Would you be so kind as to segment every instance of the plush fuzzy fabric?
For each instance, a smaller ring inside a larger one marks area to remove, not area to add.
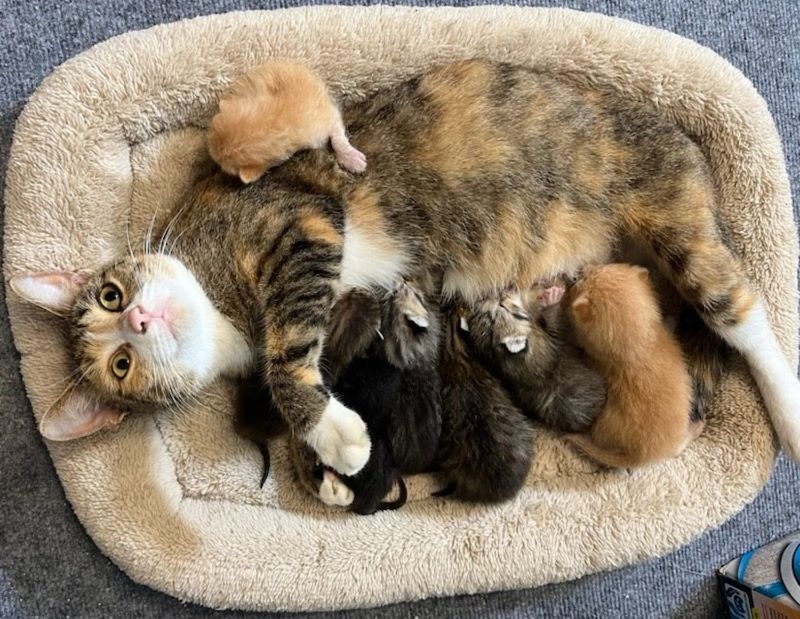
[[[668,33],[600,16],[563,11],[505,8],[415,10],[402,8],[317,8],[265,13],[237,13],[169,25],[112,39],[69,61],[46,80],[20,117],[7,176],[5,276],[22,270],[95,266],[126,250],[126,222],[137,240],[152,217],[164,215],[197,173],[204,148],[202,130],[221,91],[241,70],[275,55],[306,59],[344,96],[358,97],[439,62],[473,56],[518,62],[653,103],[702,144],[717,177],[722,216],[754,282],[762,289],[784,349],[797,360],[796,238],[780,144],[763,101],[739,72],[708,50]],[[69,500],[98,546],[134,579],[182,598],[218,607],[300,610],[368,606],[427,596],[528,586],[572,578],[667,552],[726,519],[754,496],[770,473],[775,453],[772,435],[746,370],[740,364],[727,376],[704,435],[678,460],[631,474],[600,472],[577,457],[556,437],[541,432],[528,485],[517,499],[499,507],[479,508],[426,498],[433,483],[424,478],[410,480],[411,502],[400,511],[365,518],[333,511],[305,496],[290,478],[283,445],[274,444],[273,475],[265,490],[259,490],[258,451],[236,438],[230,426],[230,385],[218,385],[204,400],[204,406],[186,414],[157,413],[152,417],[127,421],[119,431],[49,448]],[[10,293],[7,299],[26,386],[37,417],[54,401],[69,366],[57,319],[20,303]]]

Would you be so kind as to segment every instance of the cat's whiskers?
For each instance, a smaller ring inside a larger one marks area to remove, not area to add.
[[[157,206],[153,213],[148,226],[145,237],[144,242],[144,253],[148,255],[151,251],[152,243],[152,236],[156,217],[157,217],[159,209]]]
[[[78,386],[85,378],[90,370],[90,367],[88,367],[78,375],[70,380],[64,389],[59,394],[50,406],[46,410],[43,416],[45,418],[60,401],[66,394]],[[67,378],[74,375],[82,369],[79,367],[69,374]]]
[[[77,367],[74,369],[65,376],[45,386],[46,389],[54,388],[70,381],[80,372],[80,367]]]
[[[165,252],[167,245],[174,230],[175,225],[188,206],[189,202],[186,202],[176,213],[167,224],[161,237],[157,250],[160,255]]]
[[[125,230],[127,246],[130,258],[135,262],[135,255],[132,246],[130,232],[130,211],[126,221]]]

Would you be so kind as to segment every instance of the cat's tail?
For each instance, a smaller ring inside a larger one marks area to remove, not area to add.
[[[681,347],[693,382],[693,402],[690,419],[695,422],[702,421],[706,418],[709,407],[717,388],[730,353],[730,348],[720,337],[709,328],[691,306],[683,304],[674,330]]]

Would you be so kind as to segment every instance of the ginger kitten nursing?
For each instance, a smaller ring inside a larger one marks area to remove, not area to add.
[[[239,78],[219,103],[219,111],[211,121],[208,132],[208,148],[212,157],[226,173],[238,177],[245,183],[253,182],[262,176],[266,170],[283,162],[296,152],[305,149],[324,148],[329,141],[341,166],[352,172],[359,173],[366,169],[366,157],[349,143],[339,109],[332,99],[324,82],[305,66],[296,63],[275,61],[256,67]]]
[[[565,297],[565,311],[572,325],[577,342],[590,356],[608,384],[606,406],[587,434],[570,434],[566,437],[593,459],[608,466],[621,467],[640,466],[677,456],[703,429],[703,421],[690,421],[693,386],[680,346],[663,322],[647,270],[642,267],[622,264],[589,267]]]

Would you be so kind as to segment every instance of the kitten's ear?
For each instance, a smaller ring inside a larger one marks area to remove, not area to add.
[[[67,313],[70,309],[76,297],[92,276],[89,271],[54,271],[50,272],[22,273],[11,278],[9,283],[12,290],[22,298],[33,304],[60,315]]]
[[[257,180],[264,174],[265,170],[264,168],[255,166],[244,166],[239,169],[239,177],[243,183],[248,184],[253,182]]]
[[[585,294],[581,294],[571,303],[571,309],[574,316],[581,321],[587,321],[591,316],[591,304]]]
[[[115,427],[121,423],[127,413],[122,412],[99,400],[84,387],[78,386],[65,393],[45,414],[39,424],[40,433],[46,438],[53,441],[68,441],[90,435],[104,428]]]
[[[643,281],[649,281],[649,272],[647,268],[642,266],[634,266],[634,270],[638,278]]]

